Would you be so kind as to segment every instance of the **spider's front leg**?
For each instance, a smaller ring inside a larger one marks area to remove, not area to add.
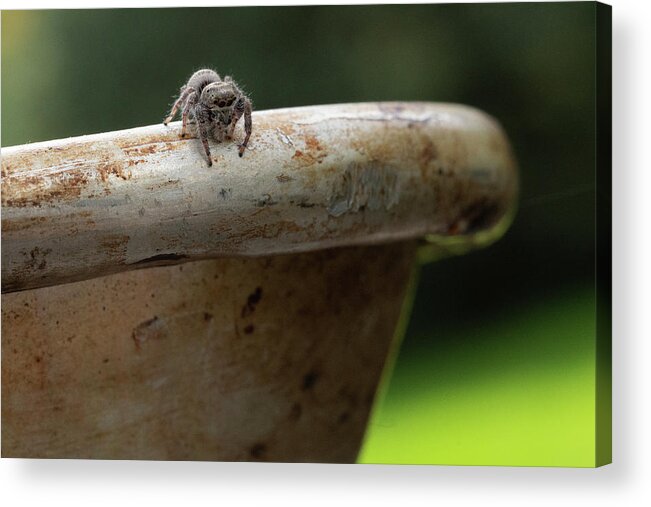
[[[163,122],[166,127],[170,121],[172,121],[177,112],[180,107],[185,107],[184,104],[186,100],[191,93],[195,91],[193,88],[186,85],[181,88],[181,92],[178,98],[173,105],[170,113],[167,118]]]
[[[239,102],[234,109],[233,108],[231,119],[226,131],[225,138],[227,140],[232,140],[235,128],[237,123],[241,117],[244,111],[244,104],[242,103],[240,108]]]
[[[197,125],[197,129],[205,152],[207,157],[208,167],[212,166],[212,162],[211,155],[208,142],[208,138],[210,130],[210,121],[209,117],[205,113],[205,111],[200,111],[196,113]]]
[[[198,101],[198,94],[196,91],[192,91],[188,96],[186,101],[183,107],[182,120],[182,128],[181,132],[180,137],[184,138],[186,135],[187,123],[187,119],[190,111],[193,111]]]
[[[244,99],[244,107],[245,131],[245,139],[239,147],[239,155],[241,158],[247,146],[252,130],[252,107],[251,103],[249,99]]]

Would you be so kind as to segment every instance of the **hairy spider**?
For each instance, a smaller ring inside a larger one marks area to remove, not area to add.
[[[250,100],[232,79],[229,75],[222,80],[218,73],[210,69],[203,69],[194,73],[180,91],[180,95],[175,102],[169,115],[164,121],[165,126],[175,117],[179,107],[182,111],[182,126],[181,137],[185,137],[189,117],[196,124],[199,137],[203,145],[208,161],[208,166],[212,166],[212,161],[208,141],[210,135],[218,141],[231,140],[236,124],[243,114],[245,121],[245,139],[239,146],[239,156],[242,156],[247,146],[252,130],[252,121],[251,117],[252,105]]]

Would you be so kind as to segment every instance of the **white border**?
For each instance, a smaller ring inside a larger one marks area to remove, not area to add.
[[[421,503],[426,505],[551,506],[651,505],[651,449],[650,442],[651,332],[648,316],[650,312],[650,205],[651,173],[647,156],[651,87],[648,63],[651,52],[648,3],[644,0],[613,0],[613,97],[614,179],[613,184],[614,334],[614,464],[600,469],[559,469],[468,467],[287,465],[280,464],[140,462],[134,461],[0,460],[0,496],[5,505],[84,505],[109,506],[138,505],[175,506],[202,503],[236,505],[253,503],[257,505],[411,505]],[[180,6],[180,1],[137,1],[65,2],[22,0],[1,1],[1,8],[71,8],[135,6]],[[218,5],[298,5],[318,2],[223,2]],[[192,1],[182,5],[217,5],[213,2]]]

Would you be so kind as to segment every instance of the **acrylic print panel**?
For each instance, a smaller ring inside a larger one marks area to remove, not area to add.
[[[2,218],[2,456],[43,457],[592,467],[610,463],[610,7],[591,2],[554,3],[8,11],[2,14]],[[238,158],[239,124],[233,142],[209,141],[214,164],[208,168],[197,136],[179,140],[180,124],[161,125],[181,87],[202,66],[233,76],[254,104],[253,130],[247,151]],[[98,133],[105,137],[52,143],[57,139]],[[205,44],[215,26],[220,26],[219,44]],[[148,130],[114,133],[149,124]]]

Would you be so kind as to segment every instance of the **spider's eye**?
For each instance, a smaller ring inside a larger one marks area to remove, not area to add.
[[[225,107],[226,104],[224,100],[221,100],[218,102],[218,106],[221,108]]]

